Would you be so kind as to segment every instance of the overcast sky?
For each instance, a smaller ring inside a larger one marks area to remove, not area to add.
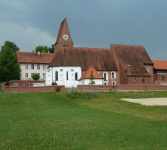
[[[72,38],[75,47],[107,48],[112,44],[139,45],[144,46],[151,59],[167,60],[167,0],[25,0],[27,1],[19,0],[0,0],[0,46],[2,46],[6,40],[13,42],[20,48],[20,51],[25,51],[30,52],[40,45],[50,46],[55,43],[61,22],[65,17],[67,20]]]

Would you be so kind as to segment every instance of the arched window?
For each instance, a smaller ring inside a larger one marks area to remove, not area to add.
[[[145,79],[143,77],[142,82],[145,83]]]
[[[68,80],[68,70],[66,73],[66,80]]]
[[[104,81],[107,81],[107,77],[105,72],[104,75]]]
[[[111,79],[116,78],[116,73],[115,72],[111,72],[111,78],[113,78]]]
[[[58,81],[58,71],[56,71],[55,74],[55,81]]]
[[[136,78],[134,78],[134,83],[136,83]]]
[[[77,82],[78,78],[78,73],[75,73],[75,79]]]

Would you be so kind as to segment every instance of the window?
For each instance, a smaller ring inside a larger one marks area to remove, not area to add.
[[[55,81],[58,81],[58,71],[56,71],[55,74]]]
[[[162,81],[165,81],[165,77],[166,76],[162,75]]]
[[[40,64],[37,64],[37,69],[40,70]]]
[[[108,74],[109,73],[105,72],[103,73],[104,81],[108,81]]]
[[[31,79],[32,77],[34,74],[35,73],[31,73]]]
[[[31,64],[31,69],[34,69],[34,64]]]
[[[47,78],[46,77],[46,73],[43,73],[43,79]]]
[[[40,79],[40,73],[37,73],[39,76]]]
[[[66,73],[66,80],[68,80],[68,70]]]
[[[125,80],[124,78],[124,82],[125,84]]]
[[[28,69],[28,66],[30,65],[26,64],[25,65],[25,69]]]
[[[134,78],[134,83],[136,83],[136,78]]]
[[[145,83],[145,79],[143,77],[142,82]]]
[[[28,73],[25,73],[25,78],[28,78]]]
[[[78,78],[78,73],[75,73],[75,79],[77,82]]]
[[[116,78],[116,73],[115,72],[111,72],[111,78],[113,78],[111,79]]]
[[[114,81],[112,81],[112,85],[116,85],[116,82]]]
[[[44,63],[43,68],[43,70],[46,70],[46,65]]]

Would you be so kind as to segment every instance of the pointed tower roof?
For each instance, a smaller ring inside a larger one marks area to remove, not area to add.
[[[59,43],[62,43],[63,41],[68,42],[70,42],[74,44],[71,37],[70,32],[67,21],[66,17],[61,23],[59,31],[56,42],[55,41],[55,45]],[[67,35],[68,37],[68,39],[66,40],[63,39],[63,35]]]
[[[91,72],[92,70],[93,72],[93,76],[97,79],[105,79],[94,69],[96,68],[94,68],[91,66],[90,66],[81,77],[79,80],[85,79],[89,79]]]

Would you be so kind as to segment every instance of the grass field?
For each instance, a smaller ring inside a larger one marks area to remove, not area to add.
[[[123,97],[130,97],[134,98],[133,94],[126,94],[114,92],[112,93],[101,93],[97,98],[83,97],[78,97],[70,98],[65,92],[27,93],[11,93],[2,91],[0,83],[0,149],[5,150],[35,150],[33,149],[42,150],[59,150],[63,149],[78,150],[85,150],[89,149],[102,150],[109,150],[107,149],[116,150],[122,149],[135,150],[154,150],[167,149],[167,106],[146,106],[119,100]],[[154,97],[167,97],[167,91],[158,91],[154,93]]]

